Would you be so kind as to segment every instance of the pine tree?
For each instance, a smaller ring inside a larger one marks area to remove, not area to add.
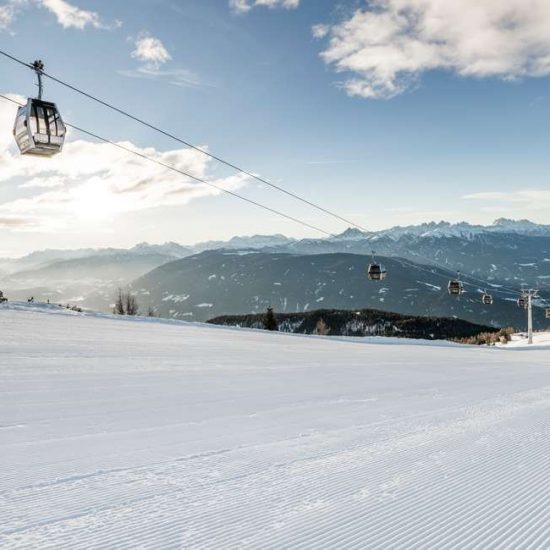
[[[264,329],[270,331],[278,331],[278,323],[276,318],[272,307],[268,307],[263,321],[264,325]]]

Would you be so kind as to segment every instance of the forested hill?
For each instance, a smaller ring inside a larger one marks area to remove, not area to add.
[[[487,326],[525,328],[526,312],[516,306],[516,295],[494,291],[494,305],[486,306],[481,303],[482,287],[467,285],[465,294],[458,299],[448,295],[447,284],[452,272],[392,257],[378,257],[389,273],[383,282],[369,281],[366,273],[369,260],[365,255],[337,253],[314,255],[305,255],[262,253],[255,251],[227,251],[219,250],[195,255],[160,266],[133,282],[132,287],[143,311],[152,306],[160,316],[201,322],[222,315],[239,315],[261,313],[269,306],[282,313],[305,312],[321,308],[342,310],[381,309],[411,316],[456,317]],[[538,307],[535,316],[535,328],[545,328],[544,310]]]
[[[371,309],[353,310],[323,309],[302,313],[286,313],[276,314],[280,332],[284,332],[308,334],[321,334],[337,336],[367,336],[380,335],[427,339],[441,339],[464,338],[477,335],[482,332],[494,332],[498,329],[473,323],[460,319],[444,317],[433,317],[411,316]],[[250,314],[248,315],[225,315],[210,319],[209,324],[224,325],[252,328],[263,328],[265,314]]]

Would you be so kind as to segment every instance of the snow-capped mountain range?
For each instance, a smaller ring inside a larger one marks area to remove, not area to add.
[[[374,237],[387,236],[396,239],[405,235],[412,235],[420,237],[451,237],[470,238],[474,236],[486,233],[495,233],[504,234],[508,233],[533,236],[550,236],[550,225],[537,224],[528,220],[514,220],[503,218],[499,218],[490,225],[473,225],[466,222],[461,222],[453,224],[445,221],[427,223],[402,227],[399,226],[369,234]]]
[[[550,225],[537,224],[528,220],[514,220],[501,218],[488,225],[474,225],[466,222],[452,223],[444,221],[423,223],[419,225],[397,226],[383,230],[366,232],[350,227],[334,237],[320,238],[294,239],[281,234],[267,235],[236,236],[226,241],[208,241],[190,245],[183,245],[172,241],[161,244],[139,243],[128,249],[115,248],[51,249],[36,251],[17,259],[9,258],[0,258],[0,271],[10,271],[35,268],[53,261],[77,259],[92,256],[116,256],[122,254],[145,256],[153,254],[170,257],[176,259],[207,250],[224,249],[267,249],[298,248],[302,252],[305,245],[322,242],[331,243],[370,241],[374,242],[384,239],[396,241],[404,237],[431,238],[453,237],[470,239],[476,236],[486,234],[508,234],[530,236],[550,236]]]
[[[212,241],[186,246],[173,242],[161,244],[140,243],[129,249],[106,248],[102,249],[54,250],[37,251],[18,259],[0,260],[0,287],[12,299],[25,299],[30,296],[38,296],[56,302],[75,302],[94,309],[106,310],[112,302],[116,288],[128,285],[159,267],[207,251],[217,250],[222,252],[220,266],[223,262],[223,251],[236,251],[240,253],[289,254],[301,257],[347,253],[362,256],[370,255],[375,249],[377,257],[401,257],[420,266],[438,267],[450,275],[459,271],[492,284],[505,284],[519,289],[523,284],[550,291],[550,226],[537,224],[526,220],[499,219],[489,226],[474,225],[463,222],[454,224],[442,221],[369,232],[350,227],[335,237],[297,240],[280,235],[257,235],[233,238],[227,241]],[[231,304],[219,299],[219,313],[234,313]],[[152,287],[164,291],[162,277],[156,281],[148,279]],[[273,281],[265,288],[259,288],[255,295],[269,295]],[[168,294],[185,295],[185,289],[178,290],[174,287]],[[311,277],[311,270],[304,268],[300,277]],[[425,313],[415,306],[409,313],[415,314]],[[341,308],[345,305],[339,302],[333,305]],[[302,266],[307,266],[309,261],[306,257]],[[342,274],[342,285],[347,281]]]
[[[550,236],[550,225],[537,224],[528,220],[514,220],[503,218],[499,218],[489,225],[474,225],[466,222],[452,223],[444,221],[423,223],[419,225],[397,226],[384,230],[365,232],[355,228],[348,228],[342,233],[329,239],[333,241],[341,241],[376,240],[383,237],[387,237],[396,240],[404,236],[427,237],[448,237],[471,238],[477,235],[488,233],[529,235],[527,236]]]

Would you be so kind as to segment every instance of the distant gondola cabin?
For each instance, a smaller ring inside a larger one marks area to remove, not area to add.
[[[387,273],[384,267],[377,263],[371,263],[368,267],[368,276],[369,280],[380,281],[386,277]]]
[[[464,291],[463,283],[459,280],[451,280],[448,284],[448,291],[450,295],[461,295]]]

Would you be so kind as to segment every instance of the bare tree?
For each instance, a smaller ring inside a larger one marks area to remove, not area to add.
[[[113,314],[136,316],[139,312],[139,308],[137,300],[134,294],[128,291],[126,293],[119,288],[117,292],[117,296],[113,310]]]
[[[125,314],[124,299],[122,290],[118,287],[116,301],[114,306],[113,311],[114,314],[123,315]]]
[[[134,316],[138,315],[139,311],[139,309],[137,301],[135,295],[130,293],[131,292],[127,292],[125,296],[126,308],[126,315],[133,316]]]
[[[314,334],[319,335],[327,335],[330,333],[330,329],[322,318],[320,318],[317,322],[314,330]]]

